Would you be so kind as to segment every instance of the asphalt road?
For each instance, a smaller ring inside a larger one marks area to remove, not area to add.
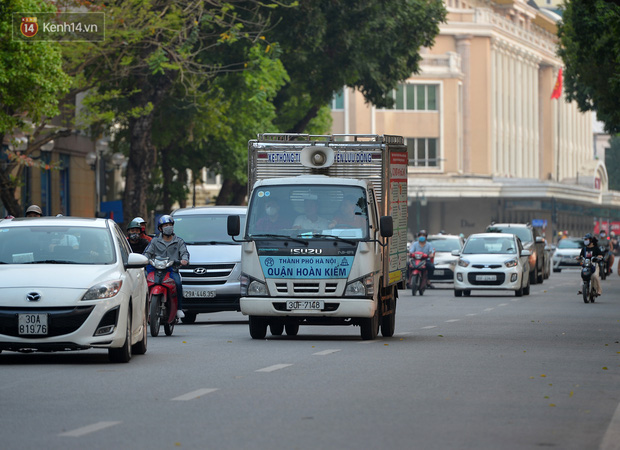
[[[0,354],[0,444],[3,449],[281,449],[365,449],[388,448],[423,449],[620,449],[620,278],[615,274],[603,283],[604,294],[593,304],[584,304],[578,293],[579,272],[566,270],[531,288],[531,295],[518,298],[510,293],[473,291],[471,297],[454,298],[452,290],[434,289],[419,297],[402,290],[397,309],[396,336],[363,342],[356,327],[301,327],[298,336],[251,340],[245,318],[239,313],[200,314],[195,325],[178,325],[172,337],[149,338],[149,349],[145,356],[135,356],[129,364],[109,364],[106,351],[93,351],[56,354]]]

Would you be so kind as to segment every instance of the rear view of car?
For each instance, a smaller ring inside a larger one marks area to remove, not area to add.
[[[97,348],[107,349],[112,362],[128,362],[133,353],[142,354],[146,352],[147,292],[144,269],[148,261],[145,256],[132,253],[121,230],[113,221],[106,219],[87,219],[67,217],[51,218],[24,218],[0,221],[0,351],[58,351]]]
[[[224,311],[239,311],[240,287],[240,274],[241,244],[233,241],[227,233],[227,221],[229,215],[239,215],[244,226],[247,208],[239,206],[206,206],[178,209],[172,213],[175,223],[175,233],[185,241],[190,255],[190,264],[180,268],[184,295],[183,309],[186,316],[182,319],[183,323],[194,323],[197,314]]]
[[[428,236],[428,242],[435,248],[435,253],[434,264],[435,268],[433,276],[430,281],[434,283],[453,283],[454,277],[454,270],[458,257],[452,254],[453,251],[461,251],[464,244],[464,239],[457,235],[439,234],[441,235],[432,235]]]

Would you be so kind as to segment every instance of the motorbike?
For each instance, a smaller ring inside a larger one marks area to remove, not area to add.
[[[427,286],[428,279],[427,263],[428,255],[420,251],[417,251],[410,255],[408,263],[410,275],[408,283],[412,290],[412,295],[416,296],[416,291],[422,296]]]
[[[581,277],[583,282],[582,291],[583,299],[584,303],[595,303],[596,293],[593,284],[591,281],[596,268],[595,264],[597,264],[599,257],[593,258],[582,258],[582,262]]]
[[[599,246],[600,251],[603,255],[602,259],[599,261],[600,273],[601,280],[605,280],[610,271],[609,265],[610,255],[609,249],[604,246]]]
[[[176,286],[174,281],[170,274],[173,266],[177,267],[181,262],[172,260],[166,257],[157,257],[148,261],[153,268],[152,272],[147,270],[147,282],[149,293],[150,308],[149,323],[151,335],[154,337],[158,336],[162,322],[166,336],[172,335],[177,319],[178,300]]]

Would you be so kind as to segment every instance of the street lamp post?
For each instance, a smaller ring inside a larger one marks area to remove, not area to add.
[[[425,207],[428,201],[426,197],[424,188],[418,188],[416,191],[416,233],[420,231],[421,221],[421,207]]]
[[[95,152],[89,152],[85,158],[87,162],[95,172],[95,217],[100,217],[101,213],[101,162],[103,154],[107,151],[108,145],[108,141],[101,139],[95,143]]]

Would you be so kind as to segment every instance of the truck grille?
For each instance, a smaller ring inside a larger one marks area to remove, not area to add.
[[[319,295],[335,295],[339,283],[321,281],[313,282],[300,282],[284,281],[275,283],[276,289],[278,295],[306,296],[310,294]]]

